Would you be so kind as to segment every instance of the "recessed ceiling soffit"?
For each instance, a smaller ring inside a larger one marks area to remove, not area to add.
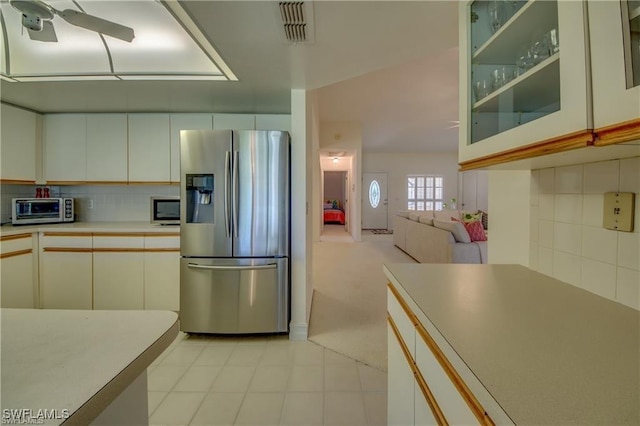
[[[36,81],[91,80],[237,80],[236,76],[224,62],[206,37],[176,0],[157,1],[153,0],[50,0],[46,2],[39,0],[1,0],[0,5],[0,75],[3,80],[21,82]]]

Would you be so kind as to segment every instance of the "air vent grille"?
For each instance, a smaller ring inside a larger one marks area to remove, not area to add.
[[[305,7],[304,2],[298,1],[300,2],[279,2],[280,13],[286,38],[289,42],[302,42],[307,41],[307,23],[305,20]]]

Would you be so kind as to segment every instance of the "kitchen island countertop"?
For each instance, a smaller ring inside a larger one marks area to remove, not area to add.
[[[1,329],[1,400],[3,423],[12,419],[6,416],[14,415],[23,421],[45,409],[55,417],[42,422],[46,424],[58,424],[65,422],[72,424],[89,424],[122,392],[140,376],[146,374],[145,370],[174,340],[178,332],[178,322],[176,313],[167,311],[97,311],[63,310],[3,309],[0,311]]]
[[[481,394],[487,391],[515,424],[640,424],[640,312],[628,307],[518,265],[450,265],[428,264],[392,264],[384,266],[384,272],[420,320],[438,335],[443,350],[466,381],[480,383]]]

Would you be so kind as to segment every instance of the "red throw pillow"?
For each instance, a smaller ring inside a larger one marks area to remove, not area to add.
[[[481,221],[467,222],[463,222],[451,216],[451,220],[463,223],[472,242],[479,241],[488,241]]]

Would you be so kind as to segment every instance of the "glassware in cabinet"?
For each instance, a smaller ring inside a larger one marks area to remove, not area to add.
[[[560,110],[560,35],[558,27],[558,10],[557,1],[477,0],[471,4],[469,79],[471,88],[470,123],[470,143],[472,144]]]
[[[506,15],[502,12],[515,3],[503,1],[502,8],[490,5],[490,0],[470,0],[459,5],[460,51],[460,122],[458,160],[463,171],[554,153],[583,148],[593,143],[593,122],[587,24],[587,1],[537,0],[520,1]]]

